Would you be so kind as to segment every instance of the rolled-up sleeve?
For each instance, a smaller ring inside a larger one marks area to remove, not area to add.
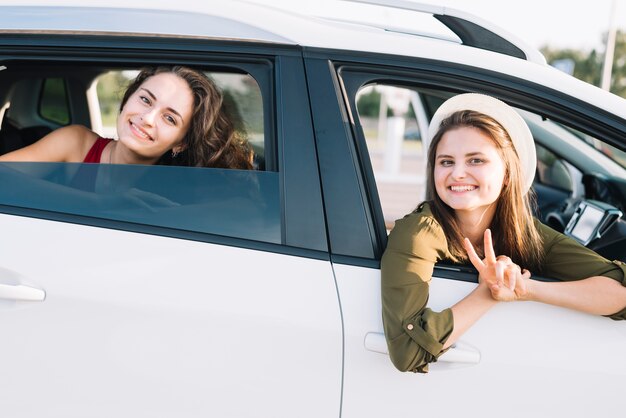
[[[611,272],[612,273],[605,274],[605,276],[613,278],[620,281],[622,285],[626,287],[626,264],[621,261],[616,260],[612,262],[615,266]],[[625,308],[611,315],[607,315],[612,319],[617,320],[626,320],[626,306]],[[621,280],[617,277],[613,277],[614,275],[616,276],[621,273]]]
[[[438,313],[426,307],[429,296],[429,286],[435,262],[447,257],[447,242],[441,228],[433,218],[423,213],[414,213],[398,221],[388,240],[388,245],[381,262],[382,280],[382,306],[384,327],[390,357],[395,367],[402,371],[427,372],[429,363],[436,361],[442,353],[443,345],[453,330],[453,317],[450,308]]]
[[[626,265],[620,261],[610,261],[590,249],[585,247],[573,239],[557,232],[542,224],[537,224],[544,240],[545,250],[544,270],[541,275],[565,281],[574,281],[596,276],[603,276],[616,280],[626,287]],[[607,316],[616,320],[626,320],[626,309]]]

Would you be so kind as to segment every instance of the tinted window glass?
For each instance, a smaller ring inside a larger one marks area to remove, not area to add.
[[[276,243],[281,243],[281,218],[278,173],[272,172],[161,166],[92,164],[30,163],[1,163],[0,168],[0,202],[4,205],[37,209],[156,226]]]
[[[44,80],[39,106],[39,113],[43,118],[61,125],[66,125],[70,123],[70,114],[68,106],[67,94],[65,80],[61,78],[49,78]]]

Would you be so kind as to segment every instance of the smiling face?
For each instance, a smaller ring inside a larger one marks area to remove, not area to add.
[[[146,79],[128,99],[120,113],[117,123],[117,130],[120,143],[124,146],[139,159],[147,163],[154,163],[165,153],[171,150],[180,151],[183,147],[182,141],[190,126],[193,109],[193,97],[192,92],[186,81],[172,73],[160,73]]]
[[[460,127],[446,131],[437,146],[434,164],[433,178],[436,192],[442,201],[457,212],[467,212],[484,211],[487,207],[498,199],[504,182],[506,170],[504,163],[493,140],[479,129],[472,127]]]

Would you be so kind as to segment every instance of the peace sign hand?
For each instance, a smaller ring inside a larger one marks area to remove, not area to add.
[[[493,298],[499,301],[511,301],[523,299],[527,294],[525,279],[530,278],[530,272],[527,270],[522,271],[518,265],[512,262],[510,258],[506,256],[500,256],[496,257],[491,236],[491,232],[488,228],[484,234],[484,240],[485,258],[481,260],[474,248],[469,239],[465,238],[464,245],[470,260],[479,273],[479,283],[483,283],[489,288]]]

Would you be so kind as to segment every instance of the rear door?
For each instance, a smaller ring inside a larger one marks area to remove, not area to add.
[[[410,68],[392,67],[393,59],[336,56],[333,63],[324,51],[309,51],[307,64],[329,230],[332,260],[340,298],[345,331],[345,360],[343,417],[402,415],[410,411],[427,416],[501,416],[503,412],[508,416],[554,416],[585,417],[591,415],[617,416],[623,408],[619,389],[625,377],[626,323],[532,302],[501,304],[490,311],[423,375],[398,372],[389,360],[382,328],[379,261],[386,242],[387,229],[393,228],[394,220],[411,211],[424,197],[425,151],[419,138],[425,131],[429,113],[421,98],[425,90],[441,90],[449,94],[464,91],[480,91],[498,96],[503,91],[541,91],[546,94],[522,102],[514,93],[502,98],[520,107],[532,108],[529,103],[550,103],[538,111],[566,114],[567,102],[558,100],[554,92],[501,76],[501,80],[464,68],[453,68],[448,64],[416,63]],[[475,289],[477,276],[441,265],[432,280],[429,306],[436,311],[449,307]],[[387,93],[388,110],[369,105]],[[391,101],[399,98],[406,104],[394,106]],[[325,90],[314,86],[336,86]]]
[[[337,293],[328,252],[318,172],[307,96],[295,93],[306,90],[302,60],[298,48],[273,49],[159,40],[159,44],[107,38],[28,37],[31,54],[16,59],[6,52],[20,43],[13,37],[0,50],[5,79],[21,76],[12,68],[63,71],[80,78],[81,66],[92,70],[112,67],[126,71],[160,63],[188,65],[237,78],[243,74],[256,89],[249,94],[235,86],[229,93],[241,112],[247,112],[246,106],[258,104],[247,131],[255,145],[257,170],[249,171],[157,166],[90,165],[50,163],[0,163],[0,332],[3,336],[0,353],[4,366],[0,378],[0,407],[6,417],[271,416],[339,416],[342,369],[342,331]]]

